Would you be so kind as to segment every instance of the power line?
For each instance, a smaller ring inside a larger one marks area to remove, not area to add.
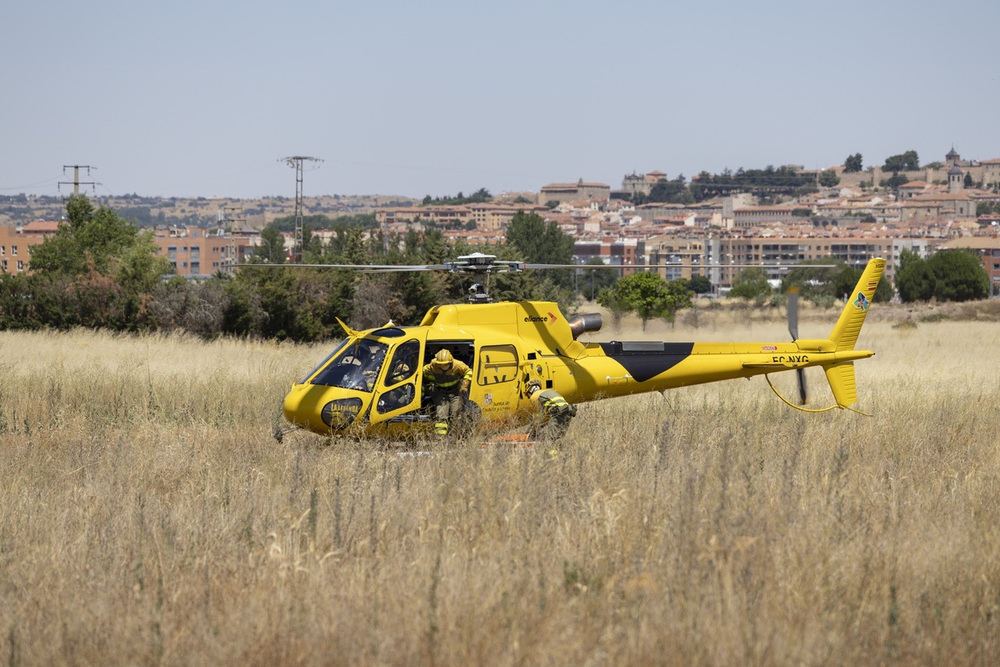
[[[22,191],[44,185],[50,185],[54,181],[55,181],[60,177],[56,176],[39,182],[26,185],[17,186],[11,187],[6,187],[0,188],[0,191],[9,191],[20,190]]]

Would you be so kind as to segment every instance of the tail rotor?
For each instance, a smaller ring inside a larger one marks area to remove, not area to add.
[[[796,286],[791,286],[787,293],[788,298],[787,305],[788,329],[793,341],[798,340],[798,324],[799,288]],[[796,368],[800,401],[800,405],[805,405],[808,399],[805,374],[805,368]]]

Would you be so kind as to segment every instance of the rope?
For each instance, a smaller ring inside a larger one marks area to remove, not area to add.
[[[836,404],[825,408],[817,409],[808,409],[794,404],[781,395],[774,386],[769,377],[769,374],[765,374],[765,378],[774,393],[784,402],[793,408],[803,411],[813,413],[817,413],[829,411],[836,408],[846,409],[857,413],[867,417],[869,414],[853,408]]]

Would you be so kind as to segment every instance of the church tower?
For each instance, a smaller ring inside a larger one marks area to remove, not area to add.
[[[964,191],[964,172],[956,165],[951,168],[948,172],[948,179],[949,193],[954,194]]]

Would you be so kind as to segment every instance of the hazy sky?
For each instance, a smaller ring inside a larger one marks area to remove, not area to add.
[[[546,2],[391,2],[174,0],[170,2],[25,0],[4,6],[0,33],[0,194],[58,194],[64,164],[92,164],[97,194],[252,197],[295,194],[295,172],[278,158],[301,154],[324,159],[304,174],[304,194],[452,195],[485,187],[494,194],[583,179],[619,187],[625,173],[659,170],[670,176],[788,164],[824,169],[859,151],[868,167],[912,148],[924,163],[941,159],[953,145],[965,159],[1000,159],[1000,91],[995,54],[1000,2],[992,0],[691,2]]]

